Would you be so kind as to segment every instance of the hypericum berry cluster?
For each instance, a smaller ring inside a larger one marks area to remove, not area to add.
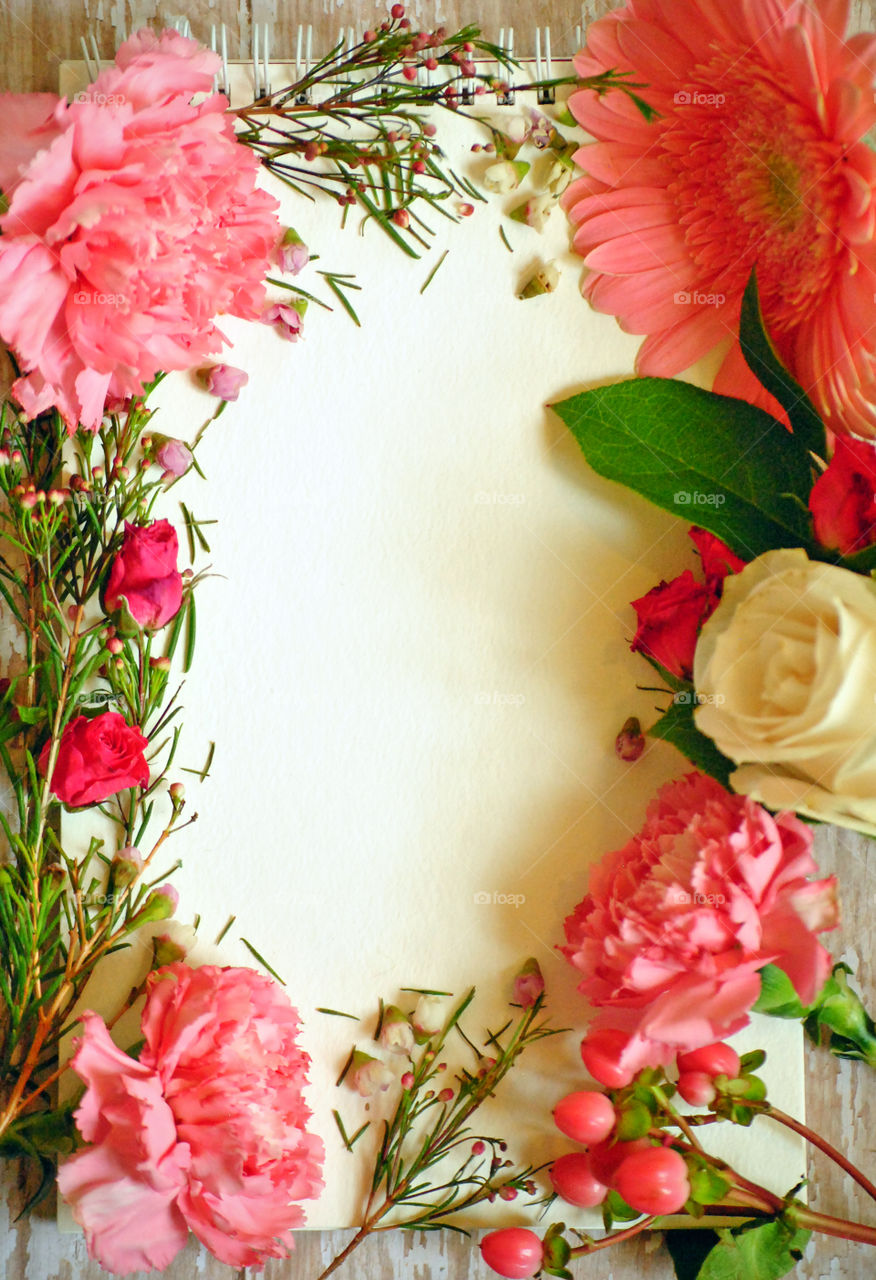
[[[558,1198],[581,1209],[601,1206],[607,1229],[615,1220],[632,1221],[647,1214],[641,1223],[683,1211],[699,1216],[704,1206],[717,1204],[738,1193],[737,1177],[731,1168],[701,1149],[690,1126],[719,1117],[748,1125],[766,1095],[762,1080],[752,1074],[766,1058],[760,1050],[741,1057],[726,1043],[711,1044],[677,1056],[678,1084],[671,1083],[660,1068],[647,1068],[635,1074],[620,1063],[627,1037],[620,1031],[602,1030],[587,1035],[580,1049],[589,1074],[605,1089],[581,1089],[564,1096],[554,1108],[553,1119],[560,1132],[584,1149],[568,1151],[553,1161],[549,1170],[550,1183]],[[529,1229],[517,1228],[491,1232],[481,1243],[484,1260],[500,1275],[521,1280],[541,1272],[564,1275],[565,1262],[588,1246],[572,1248],[563,1238],[561,1225],[550,1228],[543,1241]],[[670,1101],[676,1093],[690,1105],[709,1107],[712,1117],[681,1117]]]

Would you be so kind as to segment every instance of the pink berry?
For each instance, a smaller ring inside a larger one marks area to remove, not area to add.
[[[391,9],[391,17],[397,20],[403,18],[405,15],[405,7],[401,4],[394,4]]]
[[[607,1095],[594,1091],[580,1091],[569,1094],[558,1103],[553,1112],[554,1122],[565,1135],[578,1142],[588,1145],[605,1141],[613,1130],[616,1118],[613,1105]]]
[[[597,1178],[607,1186],[613,1186],[617,1169],[632,1153],[649,1150],[652,1144],[645,1138],[627,1141],[593,1144],[588,1152],[592,1169]]]
[[[618,1168],[615,1182],[616,1190],[631,1207],[643,1213],[663,1215],[678,1212],[690,1197],[690,1188],[685,1161],[679,1153],[669,1148],[655,1146],[646,1151],[637,1152],[629,1156]]]
[[[588,1072],[599,1083],[609,1088],[622,1088],[629,1084],[636,1074],[633,1069],[621,1066],[619,1058],[631,1039],[628,1034],[618,1029],[610,1028],[604,1028],[590,1032],[581,1042],[581,1057]]]
[[[573,1152],[559,1157],[550,1168],[550,1178],[553,1188],[563,1200],[578,1207],[588,1208],[601,1204],[607,1195],[608,1187],[597,1178],[592,1170],[589,1156],[585,1153]]]
[[[508,1228],[490,1232],[479,1244],[484,1261],[493,1271],[512,1280],[527,1280],[536,1275],[542,1264],[542,1241],[533,1231],[523,1228]]]
[[[678,1080],[678,1093],[685,1102],[697,1107],[710,1106],[718,1095],[710,1075],[703,1071],[688,1071],[681,1074]]]
[[[734,1049],[725,1043],[717,1042],[677,1056],[678,1073],[703,1072],[712,1077],[722,1074],[732,1078],[738,1077],[740,1067],[740,1058]]]
[[[407,65],[402,68],[402,73],[405,79],[409,81],[413,81],[417,79],[418,70],[416,66],[411,65]]]

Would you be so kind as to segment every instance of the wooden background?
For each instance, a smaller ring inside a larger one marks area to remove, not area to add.
[[[195,36],[207,38],[211,21],[227,23],[230,56],[248,56],[253,22],[270,21],[274,57],[291,57],[298,23],[314,23],[317,50],[335,40],[342,25],[364,29],[385,13],[387,5],[376,0],[321,0],[288,5],[277,0],[180,0],[163,5],[145,0],[0,0],[0,47],[3,59],[2,88],[15,92],[56,89],[59,62],[80,56],[80,36],[93,31],[103,56],[112,56],[118,38],[147,21],[183,15],[190,19]],[[97,1280],[106,1273],[87,1258],[82,1238],[57,1234],[50,1206],[16,1224],[14,1220],[23,1193],[16,1165],[4,1167],[5,1194],[0,1202],[0,1267],[5,1280]],[[873,1114],[876,1110],[876,1074],[861,1065],[837,1062],[823,1052],[807,1053],[807,1102],[809,1123],[874,1176]],[[836,872],[841,881],[845,922],[831,940],[831,951],[851,964],[870,1007],[876,1006],[876,982],[871,953],[871,922],[876,896],[873,868],[876,852],[865,839],[824,828],[817,836],[817,853],[823,873]],[[612,8],[611,2],[592,0],[582,7],[559,0],[460,0],[412,0],[407,11],[419,26],[477,21],[487,37],[496,38],[501,27],[515,26],[518,52],[529,47],[534,23],[550,23],[555,53],[572,51],[576,24]],[[471,1242],[448,1235],[390,1235],[368,1241],[338,1275],[381,1280],[481,1280],[490,1275]],[[603,1280],[632,1280],[646,1273],[651,1280],[670,1280],[675,1275],[661,1236],[654,1234],[576,1263],[575,1275]],[[876,1274],[876,1256],[867,1246],[821,1237],[811,1242],[795,1275],[801,1280],[863,1280]],[[817,1152],[809,1165],[811,1204],[822,1212],[876,1222],[875,1207]],[[347,1233],[301,1233],[292,1259],[267,1264],[264,1280],[314,1280],[347,1239]],[[257,1274],[226,1267],[191,1245],[165,1273],[172,1280],[249,1280]],[[852,23],[858,30],[875,26],[876,6],[871,0],[852,0]]]

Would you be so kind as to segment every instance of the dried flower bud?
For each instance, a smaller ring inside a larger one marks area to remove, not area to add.
[[[385,1008],[378,1042],[383,1049],[392,1053],[410,1056],[414,1047],[414,1031],[409,1018],[396,1006],[392,1005]]]
[[[187,949],[165,933],[152,938],[153,953],[151,969],[155,969],[185,960],[187,955]]]
[[[421,995],[412,1016],[412,1020],[415,1037],[418,1044],[422,1044],[443,1029],[446,1018],[446,1006],[444,997]]]
[[[352,1060],[344,1081],[364,1098],[371,1098],[378,1092],[385,1092],[394,1082],[396,1077],[389,1067],[381,1061],[357,1049],[353,1053]]]
[[[115,890],[128,886],[136,880],[143,870],[143,860],[139,850],[134,846],[128,846],[121,849],[113,856],[110,872],[110,889]]]
[[[633,762],[639,759],[645,748],[645,740],[638,717],[628,717],[615,741],[615,752],[619,759],[628,762]]]

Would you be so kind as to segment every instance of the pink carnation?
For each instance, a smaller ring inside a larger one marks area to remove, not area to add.
[[[817,868],[811,853],[812,831],[789,812],[773,816],[749,798],[732,794],[711,778],[695,773],[663,786],[650,805],[644,826],[623,848],[611,853],[592,871],[588,894],[565,922],[567,959],[586,975],[579,988],[599,1010],[593,1028],[615,1028],[630,1035],[619,1064],[632,1070],[670,1060],[677,1054],[715,1041],[742,1028],[760,991],[759,969],[771,962],[785,970],[803,1004],[811,1004],[830,972],[831,957],[814,935],[839,923],[835,879],[809,880]]]
[[[10,205],[0,222],[0,336],[14,351],[24,372],[13,391],[29,417],[56,405],[72,433],[78,424],[96,431],[107,403],[139,394],[156,373],[199,366],[227,340],[212,321],[221,312],[255,320],[263,311],[263,281],[280,235],[275,199],[255,186],[259,163],[251,151],[236,141],[225,97],[210,92],[219,57],[176,33],[143,31],[122,45],[115,63],[70,104],[51,95],[2,95],[4,124],[0,147],[0,185]]]
[[[141,1026],[145,1042],[138,1063],[116,1048],[101,1017],[88,1012],[72,1065],[88,1087],[75,1116],[86,1147],[61,1163],[57,1183],[83,1229],[90,1253],[114,1275],[165,1267],[185,1244],[190,1229],[221,1261],[238,1268],[262,1265],[268,1257],[284,1257],[293,1246],[292,1229],[303,1224],[304,1212],[296,1202],[317,1197],[322,1188],[322,1142],[306,1130],[310,1113],[302,1098],[310,1058],[296,1044],[300,1019],[278,985],[251,970],[206,966],[194,970],[179,962],[151,974]]]
[[[589,269],[582,291],[596,309],[616,316],[626,332],[648,335],[637,357],[640,374],[673,376],[728,339],[730,347],[715,383],[715,390],[775,406],[744,363],[736,336],[743,290],[755,264],[766,322],[786,365],[812,397],[834,430],[876,436],[876,157],[863,138],[876,122],[873,88],[876,37],[871,33],[844,38],[849,0],[751,0],[732,6],[713,0],[631,0],[589,26],[586,50],[574,60],[578,75],[589,76],[614,68],[644,86],[639,92],[657,112],[649,122],[623,92],[580,90],[568,100],[572,113],[595,140],[574,157],[586,174],[571,184],[562,200],[575,227],[574,246]]]

